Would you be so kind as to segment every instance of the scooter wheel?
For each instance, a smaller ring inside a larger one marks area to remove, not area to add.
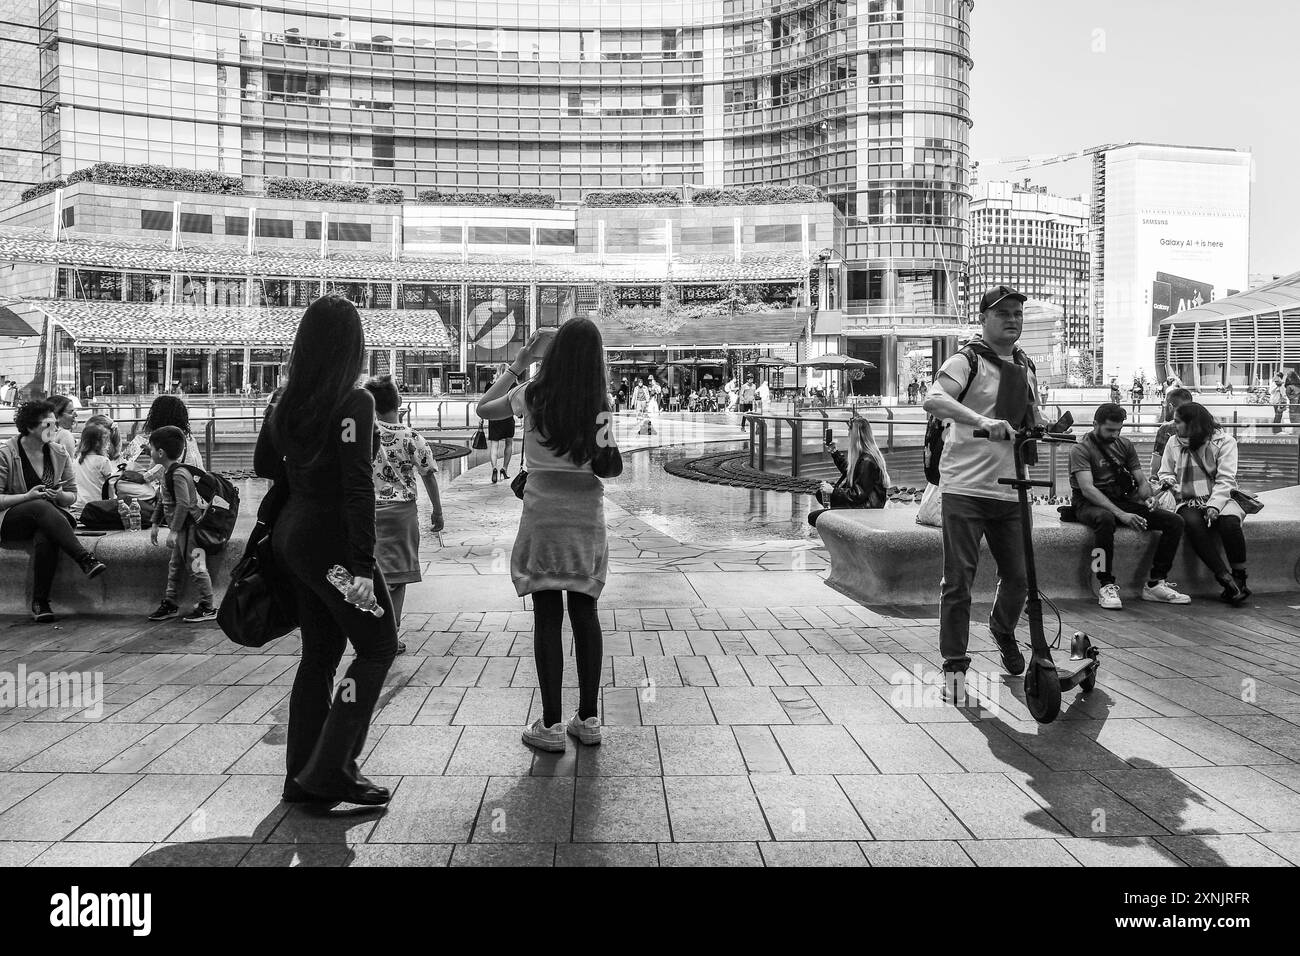
[[[1050,661],[1034,655],[1031,660],[1025,674],[1024,685],[1027,706],[1035,721],[1041,724],[1051,723],[1059,716],[1061,699],[1060,683],[1055,666]]]

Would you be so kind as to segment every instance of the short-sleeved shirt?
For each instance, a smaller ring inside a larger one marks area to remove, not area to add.
[[[1122,464],[1124,471],[1130,474],[1141,465],[1134,444],[1122,436],[1118,437],[1103,450],[1094,433],[1090,432],[1080,438],[1070,450],[1069,463],[1070,483],[1072,490],[1079,491],[1080,487],[1076,473],[1082,471],[1091,471],[1095,488],[1113,500],[1124,500],[1118,489],[1118,476],[1120,469],[1115,462]]]
[[[542,437],[536,428],[525,398],[526,383],[522,383],[508,393],[508,399],[513,412],[523,420],[524,465],[529,472],[538,471],[554,471],[590,473],[590,464],[575,465],[568,455],[560,456],[542,443]]]
[[[375,424],[380,440],[373,462],[372,470],[377,501],[413,501],[417,500],[416,475],[427,475],[436,468],[434,457],[425,439],[408,426],[376,420]]]
[[[945,442],[940,462],[941,488],[943,492],[991,499],[1013,501],[1018,500],[1015,489],[998,483],[999,478],[1015,476],[1013,441],[993,441],[973,436],[974,426],[949,421],[945,434]],[[961,403],[983,417],[994,417],[1002,370],[986,358],[977,356],[975,378]],[[947,377],[963,389],[971,373],[971,364],[965,353],[957,352],[941,366],[939,374]],[[1036,402],[1037,386],[1035,374],[1027,369],[1030,388]]]

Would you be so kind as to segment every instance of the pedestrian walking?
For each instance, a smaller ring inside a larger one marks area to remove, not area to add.
[[[273,523],[271,542],[275,561],[289,580],[301,627],[302,655],[290,697],[284,799],[289,802],[325,801],[375,805],[387,803],[391,793],[362,776],[357,765],[380,692],[397,650],[397,636],[393,605],[382,572],[375,567],[375,494],[372,476],[375,424],[374,398],[357,385],[365,355],[364,333],[356,308],[347,299],[331,293],[309,304],[297,329],[289,361],[287,382],[259,434],[254,458],[257,475],[287,484],[287,497]],[[349,641],[356,655],[331,703],[335,673]],[[328,576],[337,564],[352,578],[345,597],[335,588]],[[379,618],[361,609],[374,603],[384,612]]]
[[[520,525],[511,557],[511,574],[518,594],[532,596],[535,630],[535,655],[543,714],[522,732],[524,743],[549,751],[564,751],[566,732],[588,746],[602,740],[598,706],[603,638],[596,608],[609,568],[601,477],[615,477],[622,469],[607,401],[603,344],[598,327],[586,318],[573,318],[556,330],[540,328],[526,343],[509,370],[516,381],[531,362],[541,362],[541,369],[532,383],[511,386],[503,376],[479,402],[478,414],[490,418],[512,411],[524,420],[524,454],[528,467]],[[562,629],[565,591],[573,634],[579,689],[578,712],[562,723],[563,648]]]
[[[491,481],[496,484],[500,478],[509,478],[508,468],[510,463],[516,426],[514,415],[509,415],[502,419],[489,421],[487,438],[492,469]],[[498,378],[505,373],[506,366],[502,365],[496,374]]]

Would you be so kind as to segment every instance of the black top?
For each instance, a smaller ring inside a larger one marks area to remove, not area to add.
[[[257,476],[286,481],[289,489],[286,506],[305,503],[325,517],[332,514],[342,514],[345,526],[348,552],[347,568],[356,577],[373,578],[375,538],[375,501],[371,462],[375,451],[374,402],[372,394],[363,388],[354,388],[344,399],[331,419],[330,432],[324,445],[310,462],[294,463],[279,447],[273,421],[275,412],[269,409],[255,448],[254,467]]]
[[[860,455],[851,481],[847,480],[847,454],[838,450],[831,452],[833,461],[845,480],[837,485],[830,496],[831,507],[848,508],[884,508],[886,490],[883,486],[883,477],[874,457],[868,454]]]
[[[28,490],[47,483],[42,476],[37,473],[20,441],[18,445],[25,483]],[[54,471],[48,445],[44,445],[43,452],[45,473],[52,475]]]

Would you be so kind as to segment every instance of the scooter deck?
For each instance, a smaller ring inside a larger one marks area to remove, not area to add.
[[[1085,658],[1080,660],[1069,659],[1054,661],[1059,681],[1063,690],[1074,686],[1087,677],[1090,668],[1096,669],[1097,661],[1093,658]]]

